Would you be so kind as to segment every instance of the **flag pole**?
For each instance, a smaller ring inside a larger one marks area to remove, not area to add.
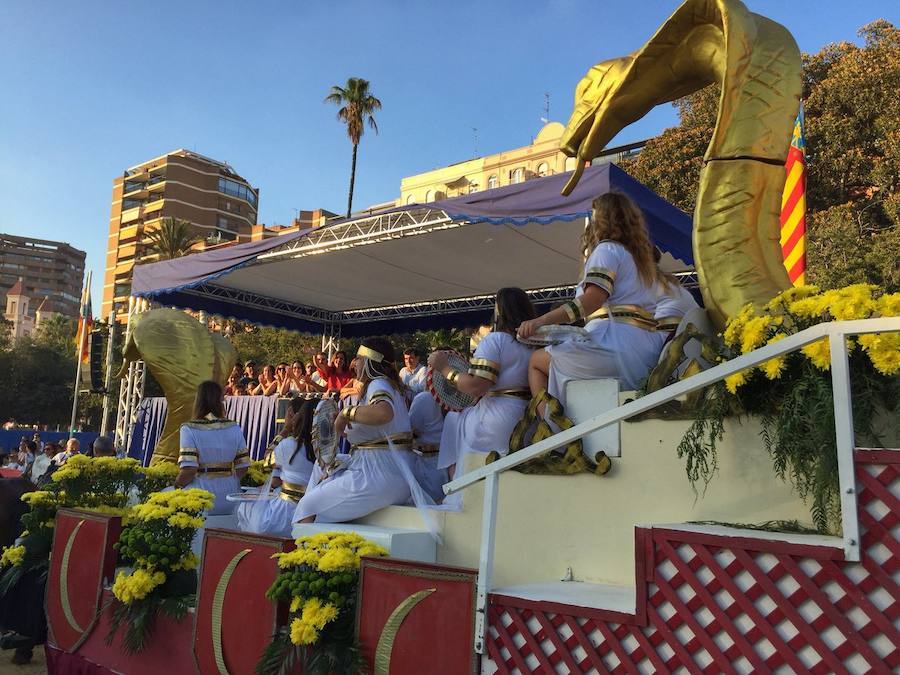
[[[103,406],[103,415],[100,432],[101,436],[106,436],[108,431],[108,421],[111,404],[112,395],[111,390],[113,350],[116,325],[115,316],[115,311],[110,312],[108,327],[108,338],[106,357],[106,368],[104,385]]]
[[[76,365],[76,374],[74,388],[72,411],[69,429],[70,433],[69,437],[73,439],[77,412],[78,397],[81,381],[81,361],[87,335],[88,322],[84,314],[92,277],[92,273],[89,269],[85,287],[82,294],[81,313],[82,314],[77,338]]]

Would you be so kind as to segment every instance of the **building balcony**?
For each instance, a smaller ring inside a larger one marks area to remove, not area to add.
[[[129,225],[125,227],[121,227],[119,233],[119,240],[120,244],[131,240],[135,240],[138,238],[140,225],[138,223],[133,225]]]
[[[159,212],[163,208],[164,200],[161,194],[159,196],[146,204],[143,209],[143,213],[145,214],[145,218],[149,218],[150,214]]]
[[[149,193],[145,186],[142,183],[140,186],[130,185],[126,188],[122,188],[128,190],[123,193],[123,198],[136,199],[145,199]]]
[[[136,207],[122,211],[120,218],[120,223],[123,225],[140,219],[142,215],[141,211],[141,207]]]

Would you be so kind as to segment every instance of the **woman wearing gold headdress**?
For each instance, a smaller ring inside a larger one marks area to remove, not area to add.
[[[299,502],[293,518],[294,522],[345,522],[359,518],[389,505],[404,504],[410,500],[411,492],[408,477],[412,475],[413,453],[413,440],[405,398],[394,362],[394,348],[388,340],[381,338],[367,338],[357,352],[357,379],[362,383],[361,404],[343,408],[335,420],[335,430],[338,435],[345,434],[351,445],[351,456],[346,469],[316,484]]]

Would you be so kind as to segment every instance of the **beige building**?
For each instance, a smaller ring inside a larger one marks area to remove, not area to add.
[[[6,290],[19,285],[29,300],[31,309],[43,307],[46,313],[52,306],[52,312],[70,316],[78,316],[85,266],[85,252],[75,248],[66,243],[8,234],[0,234],[0,293],[11,292]]]
[[[189,221],[193,235],[200,237],[196,250],[250,240],[257,221],[259,191],[227,164],[183,149],[179,149],[130,168],[114,180],[101,314],[106,318],[115,307],[117,318],[124,321],[130,290],[133,266],[139,262],[152,262],[157,256],[146,250],[145,237],[168,217]]]
[[[549,122],[541,129],[531,145],[473,159],[403,178],[401,182],[401,194],[396,206],[429,202],[523,182],[532,178],[574,170],[576,160],[565,155],[558,149],[565,127],[559,122]],[[637,153],[644,143],[640,142],[606,150],[594,163],[615,162]]]

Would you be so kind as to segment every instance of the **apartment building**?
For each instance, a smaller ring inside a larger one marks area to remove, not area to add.
[[[194,248],[198,250],[250,240],[257,222],[259,191],[227,164],[184,149],[179,149],[129,168],[113,181],[112,203],[101,312],[101,316],[106,317],[115,309],[117,319],[125,320],[134,264],[155,261],[158,256],[147,248],[147,235],[159,227],[165,218],[173,218],[189,222],[191,234],[199,239]]]
[[[28,298],[30,307],[37,309],[43,305],[45,313],[52,308],[52,312],[70,316],[78,316],[85,266],[85,252],[66,243],[7,234],[0,234],[0,294],[7,296],[13,287],[17,288],[16,293]]]
[[[396,206],[418,203],[424,203],[523,182],[529,179],[574,170],[576,160],[561,153],[559,146],[565,127],[560,122],[549,122],[543,126],[530,145],[464,161],[401,179],[401,194]],[[614,162],[636,155],[645,141],[605,150],[593,163]]]

